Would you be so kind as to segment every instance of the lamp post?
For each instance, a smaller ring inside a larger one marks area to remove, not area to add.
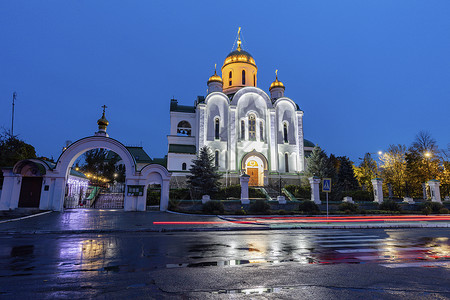
[[[378,179],[380,175],[379,174],[379,169],[377,160],[375,160],[376,164],[376,175]],[[377,152],[378,156],[378,160],[380,160],[380,158],[383,153],[381,150]],[[375,154],[374,152],[373,154]]]
[[[430,165],[429,161],[432,156],[432,153],[428,151],[427,150],[424,154],[425,159],[427,163],[427,171],[429,177],[430,175]],[[430,179],[432,179],[431,177]]]

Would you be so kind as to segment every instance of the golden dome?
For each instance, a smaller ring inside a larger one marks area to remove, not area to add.
[[[97,123],[99,127],[99,129],[103,129],[106,130],[106,128],[109,124],[109,121],[106,119],[105,114],[105,109],[108,107],[106,105],[102,106],[103,108],[103,113],[101,118],[99,119],[98,119]]]
[[[208,84],[212,82],[219,82],[223,84],[223,81],[221,77],[217,75],[216,70],[215,68],[215,73],[210,77],[207,83]]]
[[[256,67],[256,64],[254,59],[251,55],[251,54],[243,50],[241,47],[240,30],[240,26],[239,29],[238,34],[237,49],[229,53],[225,59],[222,69],[227,65],[231,63],[248,63]]]
[[[254,58],[247,52],[238,47],[238,49],[229,53],[225,60],[222,68],[227,65],[231,63],[237,63],[235,62],[244,63],[248,63],[256,67],[256,64]]]
[[[276,78],[274,82],[272,82],[272,84],[270,86],[269,91],[273,88],[279,87],[285,89],[285,87],[283,83],[278,80],[277,75],[277,69],[276,72]]]
[[[103,113],[102,117],[97,121],[97,123],[99,126],[102,125],[107,126],[109,125],[109,121],[105,118],[105,114]]]

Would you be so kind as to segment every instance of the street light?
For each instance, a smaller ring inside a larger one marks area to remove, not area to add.
[[[432,153],[430,151],[426,151],[424,154],[427,164],[428,177],[429,175],[430,177],[430,165],[429,161],[432,156]]]

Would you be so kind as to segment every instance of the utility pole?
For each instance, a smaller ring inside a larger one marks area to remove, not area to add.
[[[13,133],[14,123],[14,110],[15,102],[17,94],[16,92],[13,92],[13,96],[12,109],[12,120],[11,133],[11,137],[15,136],[14,135]]]

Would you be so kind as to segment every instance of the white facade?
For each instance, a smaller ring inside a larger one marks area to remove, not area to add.
[[[257,186],[267,185],[271,177],[298,178],[299,174],[304,171],[305,167],[303,128],[303,113],[292,99],[284,96],[284,85],[276,79],[270,88],[270,96],[260,88],[256,87],[256,65],[254,60],[248,52],[243,51],[238,42],[238,49],[230,53],[225,60],[222,71],[226,70],[227,78],[224,80],[215,73],[208,82],[208,88],[209,92],[206,98],[200,97],[192,107],[179,105],[176,99],[171,99],[170,118],[171,127],[169,137],[168,170],[173,174],[173,180],[177,179],[182,181],[181,177],[186,176],[192,161],[203,146],[208,146],[215,156],[219,171],[223,172],[226,179],[233,178],[236,184],[240,174],[244,172],[250,175],[250,186]],[[254,80],[248,78],[249,74],[254,74]]]

